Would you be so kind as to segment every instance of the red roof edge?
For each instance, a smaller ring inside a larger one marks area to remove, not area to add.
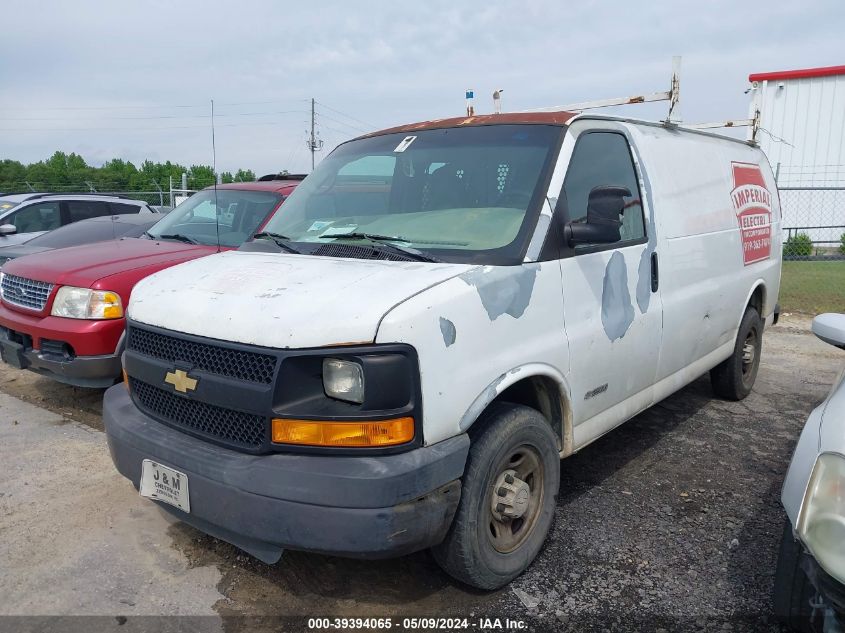
[[[787,71],[780,71],[750,74],[748,78],[750,82],[756,82],[768,80],[810,78],[841,75],[845,75],[845,64],[838,66],[834,66],[795,70]]]

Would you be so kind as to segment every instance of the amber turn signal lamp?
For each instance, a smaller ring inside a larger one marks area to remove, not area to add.
[[[378,421],[348,422],[323,421],[292,419],[272,419],[272,439],[273,443],[313,446],[340,447],[382,447],[407,443],[414,438],[414,421],[411,416]]]
[[[128,377],[127,373],[125,369],[122,369],[122,371],[123,383],[126,389],[129,390],[129,384]]]

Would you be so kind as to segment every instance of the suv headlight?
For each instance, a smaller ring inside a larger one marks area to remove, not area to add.
[[[845,582],[845,502],[845,457],[834,453],[823,453],[817,458],[801,508],[797,529],[799,537],[825,571],[840,582]]]
[[[56,295],[50,315],[69,318],[101,320],[110,319],[117,319],[123,317],[124,313],[120,296],[115,292],[65,286],[59,289]]]
[[[328,397],[360,404],[364,401],[364,378],[362,366],[358,362],[328,358],[323,360],[323,383],[325,392]]]

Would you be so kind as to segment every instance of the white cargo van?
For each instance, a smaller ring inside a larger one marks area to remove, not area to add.
[[[489,590],[511,581],[531,563],[550,529],[560,482],[558,462],[708,371],[717,396],[739,400],[750,392],[757,373],[764,327],[775,320],[781,262],[780,209],[773,174],[760,148],[732,139],[657,123],[555,112],[480,116],[419,123],[376,133],[341,144],[309,175],[255,240],[242,249],[176,266],[141,281],[131,297],[125,358],[126,385],[113,387],[105,396],[104,417],[113,461],[135,487],[186,522],[273,563],[286,547],[356,557],[394,556],[430,547],[446,572],[471,585]]]

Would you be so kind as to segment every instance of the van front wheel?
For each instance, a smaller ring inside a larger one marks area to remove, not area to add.
[[[495,589],[505,585],[525,570],[537,555],[551,526],[559,487],[560,463],[556,437],[550,425],[539,412],[529,407],[506,403],[494,403],[476,423],[478,431],[471,431],[472,440],[463,481],[460,505],[444,542],[432,549],[436,561],[447,573],[466,584],[485,590]]]
[[[733,353],[729,358],[715,367],[710,372],[711,385],[716,395],[723,398],[736,401],[744,399],[751,391],[755,381],[759,366],[762,344],[763,323],[756,309],[750,306],[746,311],[740,325]]]

